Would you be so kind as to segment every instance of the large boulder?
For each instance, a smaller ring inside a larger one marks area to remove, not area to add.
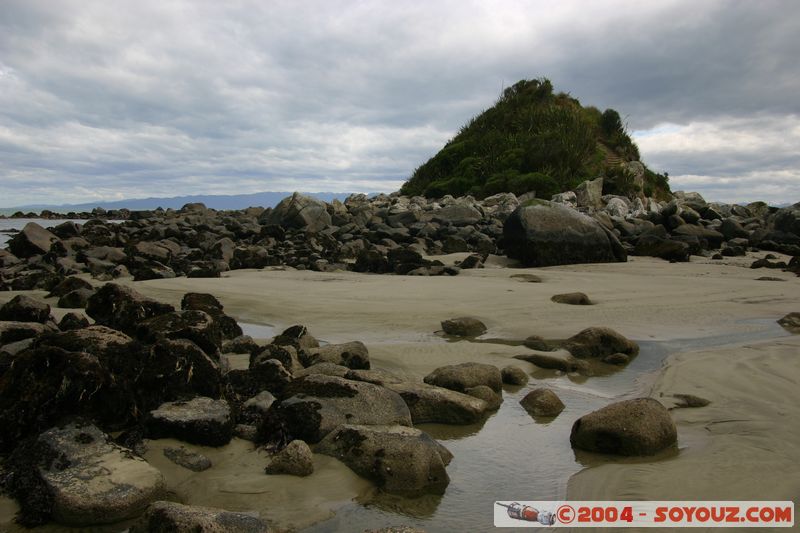
[[[715,230],[701,226],[699,226],[688,224],[684,224],[672,230],[673,235],[687,237],[697,237],[704,246],[702,248],[715,249],[720,247],[725,239],[723,234]]]
[[[16,296],[1,307],[0,308],[0,321],[37,322],[43,324],[47,322],[50,317],[50,306],[47,304],[34,299],[26,295],[20,295]]]
[[[447,365],[436,369],[424,378],[424,382],[430,384],[460,392],[466,392],[467,389],[481,385],[487,386],[495,392],[500,392],[502,387],[502,377],[499,369],[492,365],[480,363],[469,362],[453,365]]]
[[[162,533],[171,532],[186,533],[190,532],[201,533],[268,533],[272,530],[265,521],[249,513],[237,512],[231,512],[223,509],[195,506],[190,506],[168,501],[157,501],[149,506],[143,517],[130,529],[131,533]]]
[[[570,441],[573,447],[594,452],[631,456],[641,456],[652,455],[675,444],[677,440],[677,430],[668,410],[659,402],[650,398],[641,398],[614,403],[582,417],[575,422],[571,430]]]
[[[136,326],[136,336],[149,344],[160,338],[191,340],[211,356],[217,355],[222,344],[222,338],[220,330],[210,315],[202,311],[189,310],[165,313],[142,321]]]
[[[50,326],[37,322],[0,321],[0,345],[6,344],[39,336],[54,329]]]
[[[147,422],[148,434],[151,438],[174,438],[195,444],[210,446],[221,446],[227,444],[232,438],[234,424],[231,411],[227,402],[206,397],[198,397],[188,401],[179,401],[162,404],[159,408],[150,412],[150,416]]]
[[[383,386],[398,393],[405,402],[409,410],[414,424],[431,423],[454,424],[470,424],[480,421],[488,411],[488,406],[486,402],[470,395],[445,388],[423,383],[401,382],[399,383],[383,383]]]
[[[21,504],[23,521],[30,525],[42,522],[49,518],[68,526],[87,526],[119,522],[140,515],[149,504],[163,495],[165,486],[162,474],[145,461],[128,450],[110,442],[108,437],[96,427],[88,424],[74,423],[61,427],[54,427],[43,433],[31,444],[16,451],[12,462],[16,467],[12,483],[12,491]]]
[[[505,251],[509,257],[520,260],[523,265],[539,267],[567,264],[606,262],[623,262],[627,260],[624,250],[615,236],[604,228],[595,220],[563,205],[542,201],[538,201],[532,205],[523,205],[516,209],[505,222],[503,232]]]
[[[689,261],[690,252],[689,245],[683,242],[661,237],[653,234],[643,235],[638,239],[633,253],[638,256],[645,256],[658,257],[669,261],[684,262]]]
[[[772,221],[775,230],[791,234],[800,237],[800,203],[797,203],[789,207],[779,209],[775,214]],[[19,256],[13,249],[12,252]]]
[[[590,181],[588,180],[581,183],[575,190],[578,206],[598,209],[602,208],[602,201],[603,177]]]
[[[8,248],[16,257],[23,258],[28,258],[35,255],[43,255],[48,253],[53,245],[57,243],[57,247],[61,243],[60,239],[55,235],[35,222],[28,222],[24,228],[8,241]]]
[[[340,427],[332,432],[315,447],[316,452],[337,458],[361,476],[371,480],[386,492],[412,496],[427,493],[443,493],[450,481],[445,468],[452,458],[452,454],[445,448],[425,433],[417,429],[401,426],[369,426],[348,424]]]
[[[314,198],[295,192],[292,196],[285,198],[271,211],[263,222],[267,224],[275,224],[288,229],[300,229],[312,232],[319,232],[331,225],[331,218],[327,211],[327,207],[325,203]]]
[[[344,424],[379,425],[402,425],[409,426],[413,423],[407,405],[398,393],[379,386],[364,382],[353,381],[338,377],[313,374],[292,383],[285,393],[288,397],[279,403],[275,409],[290,435],[310,443],[318,442],[336,428]]]
[[[140,322],[156,316],[174,311],[174,307],[144,296],[128,287],[112,283],[107,283],[96,292],[87,302],[86,313],[100,325],[104,325],[130,334],[134,333]]]

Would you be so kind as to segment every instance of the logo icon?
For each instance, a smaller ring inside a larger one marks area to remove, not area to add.
[[[555,524],[555,517],[553,513],[549,511],[541,511],[533,507],[514,502],[510,504],[507,504],[496,502],[497,505],[506,508],[509,517],[513,519],[531,522],[537,522],[543,525],[549,526]]]

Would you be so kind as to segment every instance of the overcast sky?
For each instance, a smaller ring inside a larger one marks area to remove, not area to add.
[[[617,108],[634,134],[645,163],[655,170],[668,172],[673,189],[697,190],[710,200],[800,202],[800,2],[796,1],[484,1],[424,2],[151,0],[0,0],[0,206],[191,194],[236,194],[274,190],[333,191],[394,191],[471,117],[492,105],[504,87],[524,78],[546,77],[587,105]]]

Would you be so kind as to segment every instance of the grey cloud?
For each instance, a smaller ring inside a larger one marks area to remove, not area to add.
[[[634,130],[644,131],[665,123],[685,125],[697,120],[730,126],[730,117],[760,118],[750,126],[768,136],[774,120],[800,112],[799,93],[800,4],[791,1],[737,2],[530,2],[289,2],[141,1],[133,2],[6,0],[0,10],[0,196],[5,205],[83,200],[84,194],[140,196],[221,192],[253,192],[272,189],[393,190],[474,115],[491,106],[503,87],[523,78],[546,76],[586,104],[619,109]],[[743,179],[756,168],[798,168],[798,150],[781,144],[755,153],[714,148],[699,153],[653,147],[643,148],[643,158],[674,175],[739,176]]]

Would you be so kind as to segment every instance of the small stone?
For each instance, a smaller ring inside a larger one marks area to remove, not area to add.
[[[602,359],[602,362],[608,364],[622,366],[627,365],[630,361],[630,357],[623,353],[616,353],[607,356]]]
[[[558,396],[550,389],[542,388],[531,391],[519,402],[532,416],[553,417],[562,412],[565,406]]]
[[[163,454],[174,463],[195,472],[201,472],[211,468],[212,464],[209,458],[196,452],[192,452],[181,446],[182,447],[168,447],[163,449]]]
[[[314,469],[313,464],[313,456],[308,444],[301,440],[293,440],[282,450],[275,455],[272,460],[266,468],[265,473],[274,475],[280,474],[300,476],[307,476],[313,473]]]
[[[551,301],[562,304],[573,305],[592,305],[592,303],[588,296],[585,293],[579,292],[570,293],[558,294],[551,297]]]
[[[501,376],[503,384],[522,386],[528,383],[529,377],[525,371],[518,367],[509,365],[501,369]]]
[[[486,326],[478,319],[470,317],[461,317],[442,321],[441,326],[444,332],[449,335],[465,337],[475,337],[481,335],[487,331]]]
[[[675,408],[697,408],[707,406],[712,402],[704,398],[689,394],[673,394],[673,397],[681,401],[675,405]]]

